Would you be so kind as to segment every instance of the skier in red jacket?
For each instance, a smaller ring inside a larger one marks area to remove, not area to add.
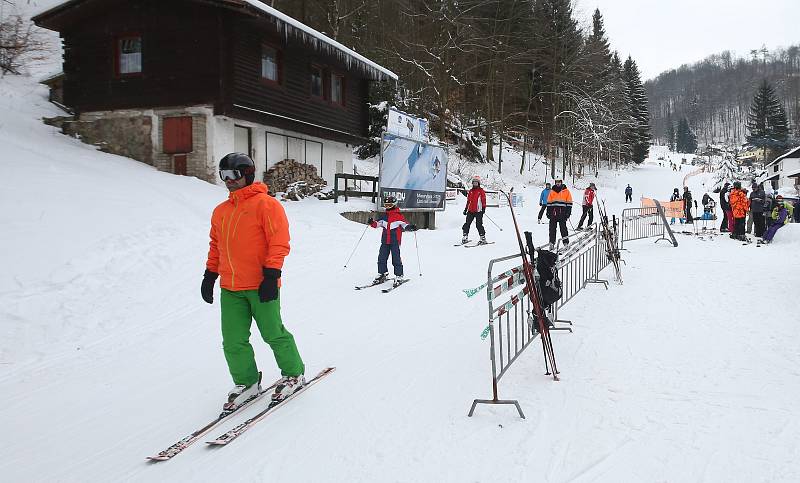
[[[480,185],[480,178],[476,176],[472,180],[472,187],[467,196],[467,202],[463,213],[466,217],[466,221],[462,227],[463,235],[461,244],[465,244],[469,241],[468,236],[473,219],[475,220],[477,229],[480,236],[479,244],[486,244],[485,231],[482,220],[486,207],[486,194]]]
[[[586,218],[588,213],[588,223],[587,228],[590,228],[593,222],[593,202],[595,197],[595,193],[596,187],[594,183],[590,183],[590,185],[585,189],[582,205],[583,212],[581,217],[579,221],[577,229],[580,230],[582,229],[583,223]]]

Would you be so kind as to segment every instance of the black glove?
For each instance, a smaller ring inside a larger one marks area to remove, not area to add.
[[[216,273],[206,269],[204,273],[203,280],[201,286],[201,295],[204,301],[209,304],[213,304],[213,293],[215,282],[219,275]]]
[[[405,228],[404,231],[408,231],[413,232],[418,230],[418,228],[416,225],[412,224],[408,224]]]
[[[367,224],[369,225],[373,225],[372,224],[374,221],[375,220],[371,217],[367,220]]]
[[[468,212],[466,208],[465,208],[463,212],[463,215],[467,215]]]
[[[281,276],[281,270],[272,268],[263,268],[263,279],[258,290],[260,303],[269,302],[278,298],[278,280]]]
[[[571,217],[572,210],[572,206],[567,206],[565,212],[565,217],[564,219],[565,221]]]
[[[482,215],[484,215],[486,210],[484,208],[481,212]]]

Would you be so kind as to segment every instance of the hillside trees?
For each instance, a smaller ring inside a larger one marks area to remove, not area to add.
[[[789,131],[789,142],[795,145],[800,134],[800,46],[795,45],[784,49],[768,50],[764,48],[755,49],[751,58],[738,58],[729,52],[713,55],[700,62],[665,72],[645,84],[651,108],[651,122],[658,136],[665,136],[667,115],[671,114],[675,120],[685,116],[702,144],[726,143],[736,144],[745,142],[748,132],[746,126],[753,92],[765,78],[772,87],[786,114]]]
[[[641,128],[642,105],[634,105],[619,57],[611,51],[600,11],[594,12],[591,32],[582,31],[567,0],[272,0],[267,2],[398,73],[400,80],[396,94],[388,100],[389,104],[431,120],[431,130],[441,141],[455,146],[458,151],[503,168],[502,152],[496,144],[511,144],[543,155],[550,165],[550,177],[558,171],[580,175],[586,167],[631,161],[636,141],[640,148],[650,137]],[[364,155],[374,152],[374,148],[359,150]]]

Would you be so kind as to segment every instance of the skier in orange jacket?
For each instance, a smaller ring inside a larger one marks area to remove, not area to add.
[[[219,174],[229,190],[229,198],[215,208],[211,219],[210,246],[201,292],[204,302],[213,303],[213,292],[216,279],[221,276],[221,307],[223,350],[235,386],[229,393],[224,407],[229,410],[261,392],[261,375],[257,368],[253,348],[249,342],[251,325],[254,318],[263,339],[270,347],[283,377],[278,383],[272,397],[276,401],[286,398],[305,384],[304,367],[293,336],[283,325],[280,312],[279,287],[284,258],[289,254],[289,228],[283,205],[269,194],[265,183],[254,182],[255,166],[249,155],[231,152],[220,161]]]

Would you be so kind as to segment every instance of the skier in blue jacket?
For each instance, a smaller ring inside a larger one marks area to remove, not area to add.
[[[540,195],[540,210],[537,219],[537,223],[541,223],[542,216],[543,216],[547,208],[547,201],[549,194],[551,190],[551,183],[546,183],[545,189],[543,189]]]

